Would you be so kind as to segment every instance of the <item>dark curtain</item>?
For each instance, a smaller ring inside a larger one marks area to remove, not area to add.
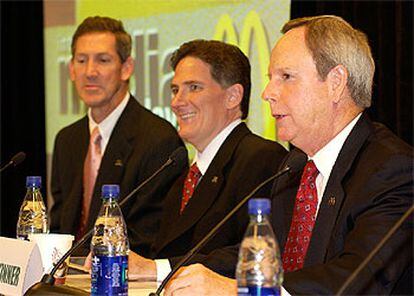
[[[16,152],[23,151],[27,154],[26,160],[15,168],[10,168],[1,174],[0,217],[0,230],[2,236],[14,237],[19,208],[25,194],[25,176],[30,175],[40,175],[46,185],[45,140],[45,108],[43,54],[43,6],[41,1],[0,1],[1,17],[1,95],[0,99],[1,113],[0,145],[1,153],[1,164],[6,163]]]
[[[0,217],[0,235],[14,237],[18,210],[25,192],[25,175],[41,175],[46,185],[45,134],[45,110],[43,56],[43,6],[41,1],[0,1],[1,23],[1,85],[1,95],[0,99],[1,113],[0,146],[1,164],[3,164],[18,151],[26,151],[27,160],[17,168],[3,172],[1,176]],[[412,145],[413,141],[412,98],[413,83],[412,79],[413,63],[412,57],[413,45],[413,5],[411,1],[372,1],[292,1],[291,17],[322,14],[334,14],[339,15],[367,34],[370,41],[377,68],[375,79],[373,102],[370,112],[372,118],[385,124],[406,141]]]
[[[376,66],[376,71],[374,79],[374,84],[372,105],[369,112],[371,118],[384,124],[400,137],[412,145],[413,141],[413,41],[413,1],[300,1],[292,0],[291,9],[291,18],[315,15],[330,14],[341,16],[353,26],[367,34],[372,50]]]

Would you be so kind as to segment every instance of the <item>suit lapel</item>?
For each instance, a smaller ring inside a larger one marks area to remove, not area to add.
[[[220,192],[224,183],[223,166],[215,162],[216,165],[213,165],[214,159],[212,163],[196,188],[192,197],[177,223],[176,226],[176,233],[178,237],[180,235],[192,226],[196,224],[198,221],[210,207],[219,195]]]
[[[95,184],[93,196],[91,203],[89,219],[88,224],[89,228],[93,227],[97,215],[101,206],[101,187],[105,184],[120,184],[124,174],[126,164],[133,150],[131,143],[133,141],[135,133],[129,132],[135,123],[131,122],[131,118],[129,115],[133,98],[131,97],[128,103],[115,126],[113,130],[103,156]],[[124,195],[121,191],[121,196],[125,196]]]
[[[82,208],[83,190],[83,167],[89,144],[89,137],[88,118],[84,117],[80,124],[80,128],[76,129],[76,135],[73,137],[80,142],[72,146],[69,154],[71,158],[69,163],[72,167],[67,169],[71,171],[77,172],[74,176],[70,192],[68,194],[68,198],[71,202],[67,203],[63,211],[66,220],[62,224],[69,229],[62,229],[63,232],[74,233],[77,231],[77,227],[80,216],[80,209]]]
[[[292,218],[296,194],[301,179],[302,171],[299,171],[282,176],[279,180],[275,182],[272,191],[272,219],[275,233],[281,249],[283,251],[289,230]],[[285,161],[280,167],[284,167],[296,153],[304,154],[299,149],[295,148],[288,155]]]
[[[171,202],[175,205],[170,208],[175,211],[177,211],[169,216],[177,219],[166,227],[173,227],[167,232],[167,236],[159,246],[159,251],[169,243],[197,224],[218,197],[219,197],[225,183],[225,174],[233,154],[241,140],[248,134],[251,133],[245,124],[241,123],[229,135],[222,145],[203,176],[195,190],[192,197],[186,207],[182,215],[179,215],[179,206],[181,202],[184,179],[180,182],[181,186],[176,192],[177,196],[172,196],[173,200]],[[167,212],[171,209],[167,207]]]
[[[333,168],[326,187],[320,206],[308,251],[308,255],[305,260],[304,266],[310,266],[324,261],[327,253],[329,242],[341,208],[345,198],[345,192],[342,183],[350,169],[359,151],[362,147],[371,132],[371,127],[370,122],[366,114],[363,114],[344,143]]]
[[[184,181],[188,172],[188,169],[179,176],[170,189],[164,202],[163,209],[164,209],[159,232],[155,244],[151,247],[155,257],[159,252],[167,243],[171,241],[172,233],[172,229],[179,219],[181,218],[179,213],[181,204],[181,199]]]
[[[164,218],[163,222],[165,222],[163,227],[166,231],[164,234],[171,232],[171,229],[177,222],[180,218],[180,210],[182,194],[183,186],[188,170],[186,170],[177,180],[171,188],[166,199],[164,208],[166,209]]]

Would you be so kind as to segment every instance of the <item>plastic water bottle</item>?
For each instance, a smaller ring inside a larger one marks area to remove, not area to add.
[[[268,217],[270,213],[270,199],[253,199],[249,201],[248,208],[250,217],[250,221],[240,248],[238,262],[236,270],[236,275],[238,287],[238,295],[248,296],[249,295],[280,295],[280,289],[283,279],[282,261],[280,259],[280,252],[270,223]]]
[[[117,202],[119,195],[119,185],[103,185],[102,190],[102,206],[94,227],[93,237],[91,243],[92,260],[91,277],[91,295],[128,295],[128,280],[127,276],[128,268],[128,262],[129,244],[127,236],[127,229],[119,206]]]
[[[16,237],[20,239],[27,240],[29,234],[36,233],[49,233],[48,224],[48,219],[45,205],[43,201],[42,195],[40,190],[41,188],[41,176],[28,176],[26,179],[26,185],[27,191],[19,212],[19,215],[16,230]]]

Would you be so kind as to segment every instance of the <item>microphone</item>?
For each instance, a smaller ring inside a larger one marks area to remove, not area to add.
[[[414,212],[414,205],[412,205],[404,214],[394,225],[386,234],[383,238],[369,254],[360,264],[348,278],[340,288],[336,294],[338,296],[343,295],[346,290],[359,274],[384,245],[409,216]]]
[[[174,274],[197,253],[198,253],[203,246],[216,234],[223,224],[225,224],[240,208],[244,206],[249,199],[259,191],[259,190],[270,182],[276,179],[289,172],[295,172],[299,171],[303,169],[307,160],[307,156],[305,154],[294,151],[284,167],[275,174],[267,179],[261,183],[256,187],[246,196],[213,228],[208,232],[206,236],[183,257],[176,265],[162,282],[158,288],[155,293],[150,293],[149,296],[159,296],[160,294]]]
[[[70,287],[64,287],[54,286],[55,278],[54,280],[54,275],[61,264],[93,235],[93,227],[69,250],[66,252],[54,266],[50,273],[43,276],[40,282],[35,284],[27,291],[25,295],[63,295],[61,293],[68,295],[90,295],[82,290]],[[170,156],[164,164],[149,177],[141,183],[120,202],[119,205],[122,209],[123,205],[127,203],[134,195],[169,166],[179,166],[180,169],[185,165],[187,157],[187,151],[183,146],[179,146]],[[74,293],[70,294],[70,293],[72,288]],[[65,291],[60,291],[61,287]]]
[[[19,152],[13,156],[9,162],[0,169],[0,173],[4,171],[6,169],[11,166],[15,167],[25,160],[26,156],[27,155],[23,152]]]

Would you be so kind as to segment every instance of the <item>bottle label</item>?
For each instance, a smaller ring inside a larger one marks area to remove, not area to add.
[[[91,280],[91,295],[128,295],[128,256],[111,256],[113,257],[96,255],[92,257]]]
[[[274,287],[268,287],[252,286],[250,287],[238,287],[238,296],[280,296],[280,288]]]

